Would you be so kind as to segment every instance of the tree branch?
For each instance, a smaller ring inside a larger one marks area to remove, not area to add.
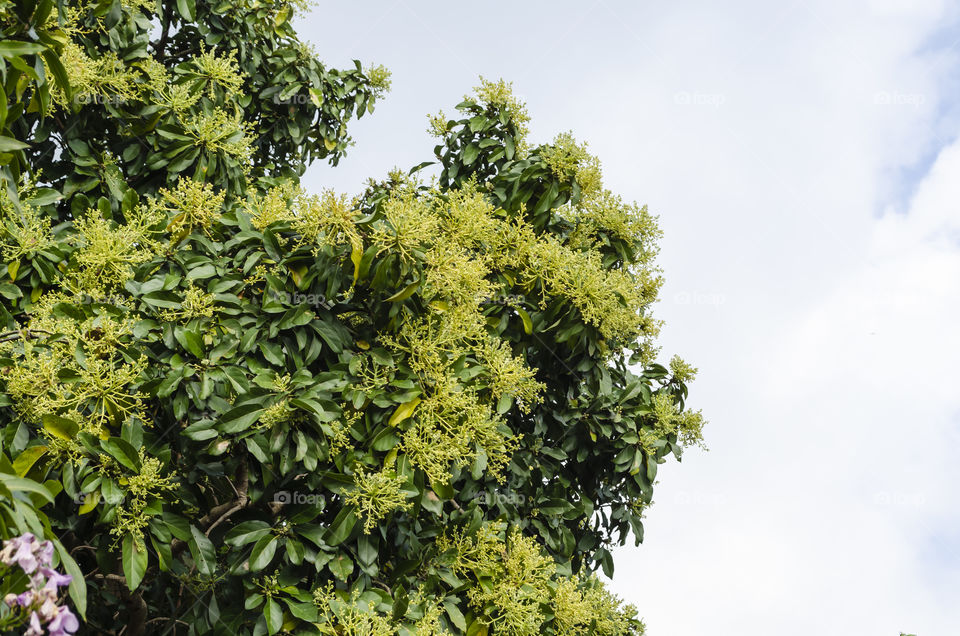
[[[170,18],[170,12],[173,10],[165,4],[167,3],[161,3],[161,9],[163,10],[162,27],[162,33],[157,45],[155,52],[155,55],[158,61],[163,62],[169,31],[171,19]]]
[[[23,339],[36,338],[36,334],[53,335],[49,331],[37,329],[31,330],[16,330],[5,332],[0,335],[0,343],[6,342],[23,338]]]
[[[238,473],[239,488],[230,483],[237,495],[234,500],[220,504],[211,509],[209,513],[203,516],[198,522],[198,526],[207,528],[204,535],[208,536],[221,523],[240,510],[246,507],[249,503],[248,490],[249,486],[248,471],[245,461],[239,466]],[[178,556],[185,548],[187,543],[175,538],[171,543],[171,550],[174,557]]]
[[[140,592],[131,592],[128,588],[125,576],[114,574],[94,574],[91,578],[105,582],[112,592],[125,599],[127,612],[126,625],[119,634],[126,634],[130,636],[143,636],[145,632],[147,605]]]

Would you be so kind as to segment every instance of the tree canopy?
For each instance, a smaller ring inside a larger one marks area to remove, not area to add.
[[[347,123],[372,111],[391,83],[383,67],[327,68],[290,26],[303,2],[171,0],[0,0],[0,76],[6,93],[0,111],[0,528],[3,539],[29,532],[52,541],[55,562],[72,576],[68,597],[90,634],[640,634],[643,623],[594,576],[598,569],[613,575],[612,547],[643,536],[642,515],[651,500],[658,465],[701,440],[702,417],[684,406],[694,369],[675,356],[666,367],[657,363],[655,303],[662,280],[655,260],[660,233],[654,215],[604,188],[599,162],[568,133],[539,145],[528,138],[526,110],[503,81],[484,81],[448,115],[428,120],[437,141],[432,160],[374,181],[358,196],[306,191],[299,181],[312,160],[338,161],[351,143]],[[0,594],[22,591],[5,577]]]

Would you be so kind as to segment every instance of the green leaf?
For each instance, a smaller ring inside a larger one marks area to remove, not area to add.
[[[328,563],[328,567],[338,580],[345,581],[349,575],[353,572],[354,564],[350,557],[343,554],[338,554]]]
[[[256,572],[261,570],[271,562],[275,554],[277,546],[277,537],[269,534],[260,538],[254,546],[251,552],[248,563],[251,572]]]
[[[477,158],[479,154],[479,146],[475,143],[470,143],[463,151],[462,161],[464,166],[470,166]]]
[[[421,398],[414,398],[414,399],[398,406],[398,407],[391,416],[387,424],[392,427],[396,427],[401,422],[412,416],[417,406],[421,402]]]
[[[55,203],[63,198],[58,190],[51,188],[37,188],[35,192],[27,200],[27,202],[35,206],[40,207]]]
[[[247,429],[257,421],[263,409],[260,404],[250,403],[233,408],[221,417],[217,428],[224,434],[231,434],[238,433]]]
[[[190,526],[191,537],[188,544],[195,563],[199,572],[206,575],[214,575],[216,564],[216,556],[214,547],[211,541],[199,530],[195,526]]]
[[[614,566],[612,556],[609,551],[604,548],[600,548],[594,553],[594,558],[600,561],[604,575],[609,578],[612,578],[614,571]]]
[[[138,451],[128,442],[121,438],[115,437],[111,437],[106,440],[101,440],[101,447],[122,465],[134,472],[139,472],[140,468],[140,460]]]
[[[41,44],[8,39],[0,42],[0,56],[6,58],[41,53],[46,48]]]
[[[75,422],[70,419],[51,414],[47,414],[42,417],[43,429],[54,436],[64,440],[73,441],[79,431],[79,427]]]
[[[51,540],[60,559],[60,563],[66,574],[70,575],[72,579],[68,589],[75,608],[82,618],[86,621],[87,595],[86,581],[83,573],[77,564],[65,548],[58,539],[54,538]]]
[[[379,554],[376,535],[361,534],[357,546],[357,555],[361,563],[368,565],[373,564]]]
[[[32,480],[21,477],[17,477],[5,474],[0,474],[0,483],[12,492],[26,492],[39,495],[49,503],[53,503],[53,497],[48,489]]]
[[[443,601],[444,607],[452,623],[459,629],[463,631],[467,631],[467,624],[465,619],[457,604],[455,599],[448,598]]]
[[[408,285],[402,290],[387,298],[386,302],[400,302],[412,296],[420,286],[420,281],[419,280]]]
[[[272,527],[265,522],[260,520],[252,520],[240,523],[231,529],[224,538],[224,542],[235,547],[239,547],[256,541],[270,533]]]
[[[271,598],[268,598],[265,608],[264,613],[268,629],[268,632],[271,636],[279,631],[283,624],[283,612],[279,604]]]
[[[48,449],[47,446],[34,446],[26,449],[15,458],[12,465],[16,475],[24,478],[40,457],[46,453]]]
[[[148,564],[148,555],[145,545],[139,545],[132,534],[128,534],[123,538],[122,549],[122,557],[124,574],[128,588],[132,591],[137,589],[145,574]]]
[[[4,136],[0,136],[0,152],[12,152],[24,149],[29,147],[29,145],[16,139]]]
[[[297,602],[287,599],[283,599],[287,605],[292,615],[301,620],[313,623],[318,620],[318,608],[311,602]]]
[[[57,54],[53,50],[47,49],[42,54],[47,66],[53,75],[57,85],[62,90],[68,102],[73,98],[72,89],[69,83],[67,73]]]
[[[199,359],[203,359],[205,357],[203,345],[203,340],[199,333],[182,327],[178,327],[174,329],[174,335],[177,341],[194,356]]]
[[[350,535],[357,521],[357,517],[351,508],[343,508],[338,514],[331,525],[328,529],[325,539],[325,543],[330,546],[336,546],[344,542]]]
[[[488,626],[479,619],[474,619],[466,631],[466,636],[488,636]]]
[[[196,11],[195,0],[177,0],[177,5],[178,13],[188,22],[194,22],[196,19]]]
[[[533,331],[533,326],[531,318],[528,312],[521,308],[516,308],[516,311],[520,317],[522,321],[524,331],[527,335],[531,335]]]

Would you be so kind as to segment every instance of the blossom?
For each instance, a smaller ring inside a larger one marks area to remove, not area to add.
[[[58,604],[59,588],[69,585],[74,578],[70,575],[61,573],[50,567],[54,551],[54,544],[50,541],[39,542],[30,532],[4,542],[0,554],[0,576],[6,576],[8,570],[15,565],[28,576],[26,588],[21,594],[9,593],[3,597],[3,602],[11,608],[23,607],[23,613],[17,612],[18,624],[26,620],[29,625],[23,636],[43,636],[45,624],[51,636],[60,636],[72,634],[79,628],[79,622],[69,608]]]
[[[58,615],[48,624],[49,636],[63,636],[72,634],[78,630],[79,623],[76,617],[68,607],[60,607]]]
[[[17,563],[24,572],[29,574],[37,569],[39,562],[34,552],[34,536],[30,533],[26,533],[21,537],[13,539],[16,550],[12,557],[12,561]],[[9,565],[13,564],[5,561],[5,564]]]
[[[54,550],[54,546],[52,542],[48,540],[46,540],[39,545],[39,549],[36,553],[41,565],[49,566],[52,560]]]
[[[70,584],[72,580],[72,575],[62,574],[55,570],[48,567],[42,567],[40,570],[43,575],[47,579],[44,587],[47,589],[51,589],[56,590],[56,588],[66,586]]]
[[[0,561],[5,565],[9,566],[13,565],[16,560],[15,554],[20,550],[23,543],[32,543],[34,537],[30,532],[25,534],[3,542],[3,547],[0,551]]]
[[[39,617],[36,612],[32,612],[29,621],[29,629],[24,634],[24,636],[43,636],[43,632]]]

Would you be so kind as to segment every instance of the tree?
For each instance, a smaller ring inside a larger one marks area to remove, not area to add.
[[[153,2],[134,0],[12,2],[2,1],[4,108],[0,115],[2,294],[0,361],[0,472],[46,484],[45,535],[60,540],[87,582],[70,586],[70,597],[91,633],[564,634],[641,634],[643,624],[591,574],[600,568],[612,576],[611,546],[640,539],[658,464],[701,440],[702,418],[684,406],[694,369],[675,357],[668,368],[655,363],[658,322],[649,313],[662,281],[654,261],[659,233],[654,216],[603,188],[599,162],[567,133],[536,147],[527,138],[527,114],[505,83],[485,81],[457,107],[456,117],[431,117],[436,160],[374,182],[355,199],[329,192],[309,194],[298,185],[306,165],[320,157],[336,163],[349,144],[347,120],[371,111],[390,83],[384,68],[329,70],[298,40],[289,22],[301,3],[248,0]],[[10,492],[20,507],[41,503]]]

